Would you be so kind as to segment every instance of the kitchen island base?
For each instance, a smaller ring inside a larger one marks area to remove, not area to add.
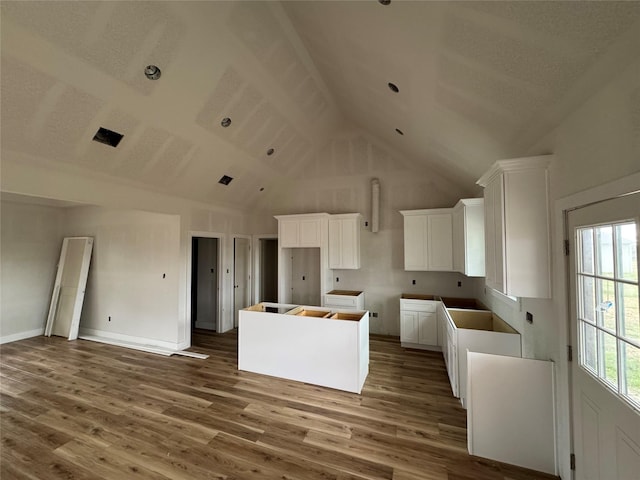
[[[238,369],[337,389],[355,393],[361,392],[368,373],[369,363],[369,313],[365,311],[344,311],[320,307],[261,303],[239,311],[238,348]]]

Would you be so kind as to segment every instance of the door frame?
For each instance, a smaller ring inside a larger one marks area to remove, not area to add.
[[[278,234],[256,234],[252,236],[253,268],[252,291],[252,298],[254,304],[259,302],[260,288],[260,278],[261,273],[260,269],[261,259],[261,255],[260,240],[264,239],[277,240],[278,238]]]
[[[570,271],[569,256],[564,253],[565,240],[570,240],[567,221],[569,211],[592,204],[639,191],[640,179],[640,171],[625,177],[557,199],[554,204],[554,239],[553,278],[558,280],[553,287],[555,293],[555,314],[559,320],[558,339],[558,367],[556,379],[556,391],[558,395],[556,401],[557,417],[556,433],[558,449],[558,469],[561,477],[569,479],[575,477],[570,467],[570,454],[574,452],[571,367],[564,350],[571,344],[571,312],[569,278]],[[573,361],[577,361],[577,350],[573,345]]]
[[[226,236],[221,233],[194,231],[188,231],[187,254],[187,272],[186,279],[187,283],[186,296],[186,300],[187,332],[187,344],[191,347],[191,337],[193,326],[191,315],[192,313],[192,273],[193,253],[192,248],[193,242],[193,238],[214,238],[218,239],[218,259],[217,257],[218,283],[217,314],[216,319],[216,334],[222,331],[223,322],[222,320],[224,291],[223,274],[223,269]]]
[[[249,303],[251,303],[253,296],[253,278],[254,274],[253,269],[253,261],[254,253],[252,237],[251,235],[239,234],[234,234],[232,237],[232,246],[233,250],[232,257],[232,273],[231,280],[233,285],[232,294],[233,327],[235,328],[239,325],[236,325],[235,298],[235,246],[235,239],[240,238],[248,240],[249,250],[249,256],[247,264],[249,271],[249,280],[247,286],[249,291],[248,294]]]

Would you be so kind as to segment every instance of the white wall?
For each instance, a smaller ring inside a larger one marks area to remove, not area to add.
[[[141,185],[120,181],[102,174],[88,174],[72,168],[62,168],[58,165],[42,159],[36,159],[17,152],[3,151],[1,186],[1,191],[100,206],[111,209],[144,211],[180,216],[180,262],[178,272],[178,312],[176,322],[178,344],[183,348],[190,344],[190,340],[191,236],[205,236],[209,233],[222,237],[222,332],[233,327],[233,234],[248,234],[247,216],[241,211],[225,206],[210,205],[187,200],[144,189]]]
[[[178,216],[129,210],[110,209],[98,207],[77,207],[67,209],[64,230],[66,236],[94,236],[94,246],[81,320],[81,332],[124,340],[175,348],[179,345],[178,330],[179,308],[180,236],[180,220]]]
[[[1,209],[0,253],[0,343],[41,335],[44,330],[62,242],[61,226],[64,216],[64,208],[30,204],[2,200]]]

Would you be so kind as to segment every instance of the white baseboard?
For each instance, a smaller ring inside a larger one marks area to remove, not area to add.
[[[24,339],[40,336],[44,334],[44,326],[42,328],[18,333],[4,336],[0,337],[0,344],[3,344],[13,342]]]
[[[180,350],[181,345],[177,343],[127,335],[93,329],[84,328],[80,328],[79,332],[79,336],[99,337],[105,339],[112,340],[117,342],[150,347],[159,347],[166,350]]]

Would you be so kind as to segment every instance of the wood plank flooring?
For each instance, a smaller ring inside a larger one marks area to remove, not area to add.
[[[451,394],[441,353],[402,349],[396,338],[372,336],[370,370],[362,396],[237,370],[237,335],[233,333],[194,336],[195,350],[211,355],[205,360],[182,357],[165,357],[82,340],[69,342],[61,338],[37,337],[1,346],[0,381],[0,479],[118,480],[135,479],[435,480],[529,480],[555,477],[467,455],[466,451],[466,414]]]

